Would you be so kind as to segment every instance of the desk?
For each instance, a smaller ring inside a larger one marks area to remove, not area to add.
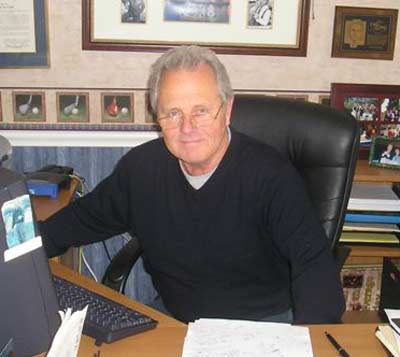
[[[81,341],[79,353],[79,357],[92,357],[99,349],[102,357],[117,357],[121,356],[150,357],[181,357],[184,340],[187,329],[186,325],[157,311],[145,306],[85,277],[81,276],[69,269],[55,262],[50,262],[50,267],[53,274],[63,277],[69,280],[125,305],[133,308],[159,321],[157,328],[110,344],[104,344],[99,348],[94,345],[94,339],[83,335]],[[374,334],[377,324],[349,324],[327,325],[310,325],[310,331],[313,348],[314,357],[338,357],[337,353],[324,335],[324,331],[330,332],[347,351],[352,356],[374,357],[387,356],[384,349]]]
[[[45,196],[31,196],[32,200],[33,210],[35,214],[37,220],[44,220],[70,203],[76,191],[79,182],[75,179],[71,179],[69,190],[64,188],[60,190],[57,198],[55,199]],[[73,249],[69,249],[65,254],[61,256],[54,259],[69,267],[74,267],[74,260]]]

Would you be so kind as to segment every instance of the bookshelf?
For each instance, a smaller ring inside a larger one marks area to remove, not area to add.
[[[384,257],[400,257],[400,247],[395,247],[379,245],[370,245],[344,244],[351,246],[351,252],[349,257],[345,263],[346,265],[359,264],[363,262],[367,262],[371,263],[372,260],[376,262],[381,262]],[[400,171],[396,170],[369,166],[369,165],[367,160],[358,160],[354,178],[354,182],[369,182],[385,184],[391,184],[395,182],[400,182]]]

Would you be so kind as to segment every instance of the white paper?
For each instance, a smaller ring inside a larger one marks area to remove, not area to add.
[[[35,34],[34,0],[0,0],[0,53],[36,53]]]
[[[83,309],[73,313],[70,307],[65,312],[59,311],[61,318],[61,325],[58,330],[54,338],[50,349],[46,357],[75,357],[77,356],[82,333],[83,326],[87,311],[88,305]]]
[[[190,323],[187,334],[185,338],[182,357],[263,357],[267,356],[278,357],[313,357],[311,341],[308,327],[292,326],[288,324],[278,323],[259,322],[236,320],[210,319],[200,319],[194,323]]]

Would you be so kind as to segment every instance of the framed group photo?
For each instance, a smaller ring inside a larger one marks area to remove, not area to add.
[[[385,167],[386,168],[400,169],[400,138],[393,138],[375,137],[372,144],[369,157],[369,164],[373,166]]]
[[[293,0],[289,1],[271,0],[209,0],[197,1],[165,0],[157,3],[147,0],[119,0],[113,1],[83,0],[83,25],[83,49],[90,50],[145,51],[164,51],[172,47],[187,44],[203,45],[211,48],[218,53],[241,54],[299,56],[306,56],[310,5],[310,0]]]
[[[398,9],[369,8],[357,7],[336,6],[335,11],[334,30],[332,48],[332,57],[358,58],[365,59],[392,60],[394,55],[398,12]]]
[[[339,110],[345,111],[358,120],[360,127],[360,158],[367,159],[371,144],[374,138],[380,136],[395,139],[400,137],[400,85],[353,84],[349,83],[331,83],[331,106]]]

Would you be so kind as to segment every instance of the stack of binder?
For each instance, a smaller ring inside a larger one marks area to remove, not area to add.
[[[342,234],[340,240],[341,242],[350,243],[370,243],[399,244],[400,230],[400,202],[398,185],[389,185],[369,183],[354,183],[351,193]]]

